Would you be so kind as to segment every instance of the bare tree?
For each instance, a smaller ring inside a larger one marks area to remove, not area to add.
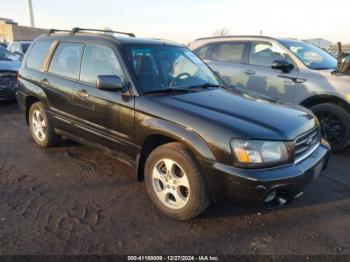
[[[219,28],[215,30],[213,34],[213,36],[225,36],[229,35],[230,31],[228,28]]]

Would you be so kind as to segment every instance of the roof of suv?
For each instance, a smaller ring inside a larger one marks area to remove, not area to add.
[[[240,40],[258,40],[256,39],[265,40],[270,40],[283,41],[290,40],[294,41],[298,41],[300,40],[289,38],[279,38],[267,36],[253,35],[236,35],[232,36],[219,36],[209,37],[199,38],[194,41],[190,43],[191,49],[193,49],[199,47],[204,44],[217,41],[221,41]]]
[[[112,42],[120,46],[127,45],[159,45],[176,46],[183,47],[183,45],[173,42],[166,40],[150,39],[134,37],[120,36],[111,35],[100,33],[80,32],[73,34],[65,32],[65,33],[44,34],[38,37],[38,39],[49,39],[65,41],[89,41],[100,40]]]

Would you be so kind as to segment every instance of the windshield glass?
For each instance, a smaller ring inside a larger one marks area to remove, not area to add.
[[[291,41],[285,40],[287,41],[280,41],[283,45],[296,55],[305,65],[311,69],[317,70],[328,69],[336,69],[337,65],[337,61],[334,57],[323,50],[309,43],[301,41]]]
[[[128,47],[127,58],[132,67],[138,83],[143,92],[151,92],[156,90],[175,89],[184,89],[196,86],[206,85],[207,87],[211,85],[215,86],[220,84],[218,79],[214,73],[195,55],[190,50],[181,47],[161,46],[146,46],[138,46]]]
[[[7,49],[0,46],[0,60],[10,61],[17,60],[17,59],[16,55],[15,55],[11,52],[7,50]]]

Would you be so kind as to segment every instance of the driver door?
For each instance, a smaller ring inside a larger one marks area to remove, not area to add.
[[[127,82],[125,74],[114,50],[108,46],[96,44],[86,44],[83,54],[80,73],[80,77],[76,84],[73,99],[75,107],[75,116],[78,122],[79,132],[78,136],[83,137],[87,140],[98,144],[113,151],[119,159],[129,162],[134,161],[130,158],[133,154],[134,132],[134,97],[125,93],[116,91],[107,91],[96,88],[97,76],[102,75],[114,75],[118,76],[125,82]]]
[[[280,59],[287,60],[293,64],[292,60],[285,53],[281,48],[273,43],[267,42],[252,42],[251,45],[248,57],[248,64],[244,65],[240,82],[242,87],[251,92],[264,96],[287,102],[294,102],[295,82],[300,72],[295,68],[289,73],[284,73],[280,70],[272,69],[271,66],[274,61]]]

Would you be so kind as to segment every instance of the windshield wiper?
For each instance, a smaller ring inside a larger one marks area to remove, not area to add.
[[[208,82],[198,85],[193,85],[188,87],[188,89],[202,88],[217,87],[221,87],[226,89],[227,87],[223,85],[210,83]]]
[[[145,94],[152,94],[163,93],[167,93],[184,92],[182,93],[195,92],[192,90],[190,90],[186,88],[163,88],[161,89],[156,89],[143,92]]]

